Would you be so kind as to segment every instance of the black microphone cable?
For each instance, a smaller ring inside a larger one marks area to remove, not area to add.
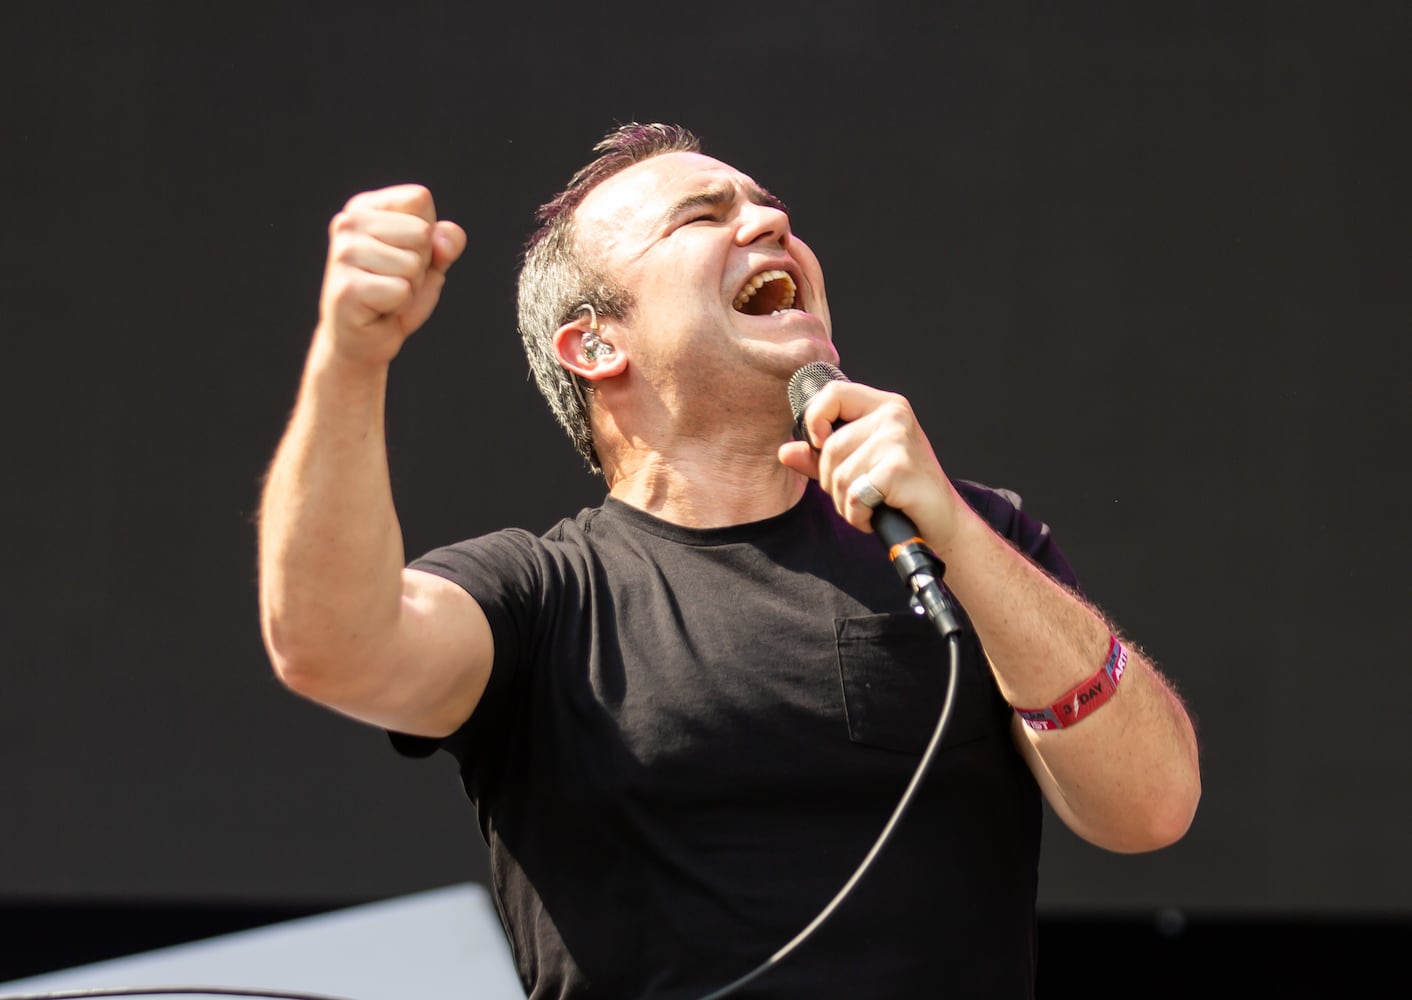
[[[952,632],[947,635],[949,657],[948,680],[942,708],[935,730],[910,781],[874,844],[852,875],[820,913],[790,941],[753,970],[730,983],[704,996],[700,1000],[718,1000],[731,994],[775,967],[809,938],[830,918],[869,870],[888,842],[914,797],[933,761],[952,712],[959,670],[960,648],[960,633]]]
[[[910,781],[871,849],[845,884],[819,914],[790,941],[753,970],[730,983],[706,995],[700,1000],[720,1000],[773,969],[823,925],[862,879],[891,838],[933,762],[952,713],[959,672],[961,628],[950,597],[941,581],[946,567],[916,536],[910,521],[894,510],[880,505],[873,513],[879,536],[904,583],[912,590],[912,608],[919,614],[925,611],[947,643],[949,664],[946,691],[936,727]],[[847,379],[840,370],[821,361],[801,367],[790,380],[789,397],[796,423],[795,438],[803,440],[802,414],[809,401],[829,381]]]

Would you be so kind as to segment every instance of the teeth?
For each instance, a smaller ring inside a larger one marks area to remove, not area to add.
[[[777,314],[791,308],[795,300],[796,286],[788,273],[781,270],[769,270],[755,276],[747,282],[733,302],[733,307],[739,311],[744,311],[744,307],[762,287],[771,282],[782,281],[785,285],[781,290],[779,306],[770,314]]]

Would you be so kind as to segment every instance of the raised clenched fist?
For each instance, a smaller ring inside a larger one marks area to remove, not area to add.
[[[352,198],[330,223],[328,255],[320,305],[320,335],[341,358],[361,363],[386,364],[397,354],[406,338],[423,324],[437,304],[448,267],[460,256],[466,244],[466,234],[456,223],[437,219],[432,195],[423,185],[407,184],[362,193]]]

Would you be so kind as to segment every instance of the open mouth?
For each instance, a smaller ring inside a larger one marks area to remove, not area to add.
[[[788,273],[781,270],[768,270],[756,275],[748,281],[735,298],[733,306],[736,310],[749,315],[761,316],[773,314],[792,308],[796,297],[796,285]]]

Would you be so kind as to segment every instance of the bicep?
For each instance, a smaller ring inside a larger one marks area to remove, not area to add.
[[[438,575],[412,569],[403,570],[403,608],[401,636],[407,647],[400,659],[404,681],[409,687],[405,714],[396,728],[409,734],[439,737],[451,734],[473,713],[486,689],[494,658],[493,635],[487,616],[477,601],[462,587]]]
[[[473,713],[486,688],[495,654],[491,627],[483,609],[462,587],[437,575],[413,569],[403,569],[400,613],[395,627],[380,648],[370,654],[368,662],[335,691],[324,691],[315,699],[346,715],[382,728],[411,735],[440,738],[453,732]]]

